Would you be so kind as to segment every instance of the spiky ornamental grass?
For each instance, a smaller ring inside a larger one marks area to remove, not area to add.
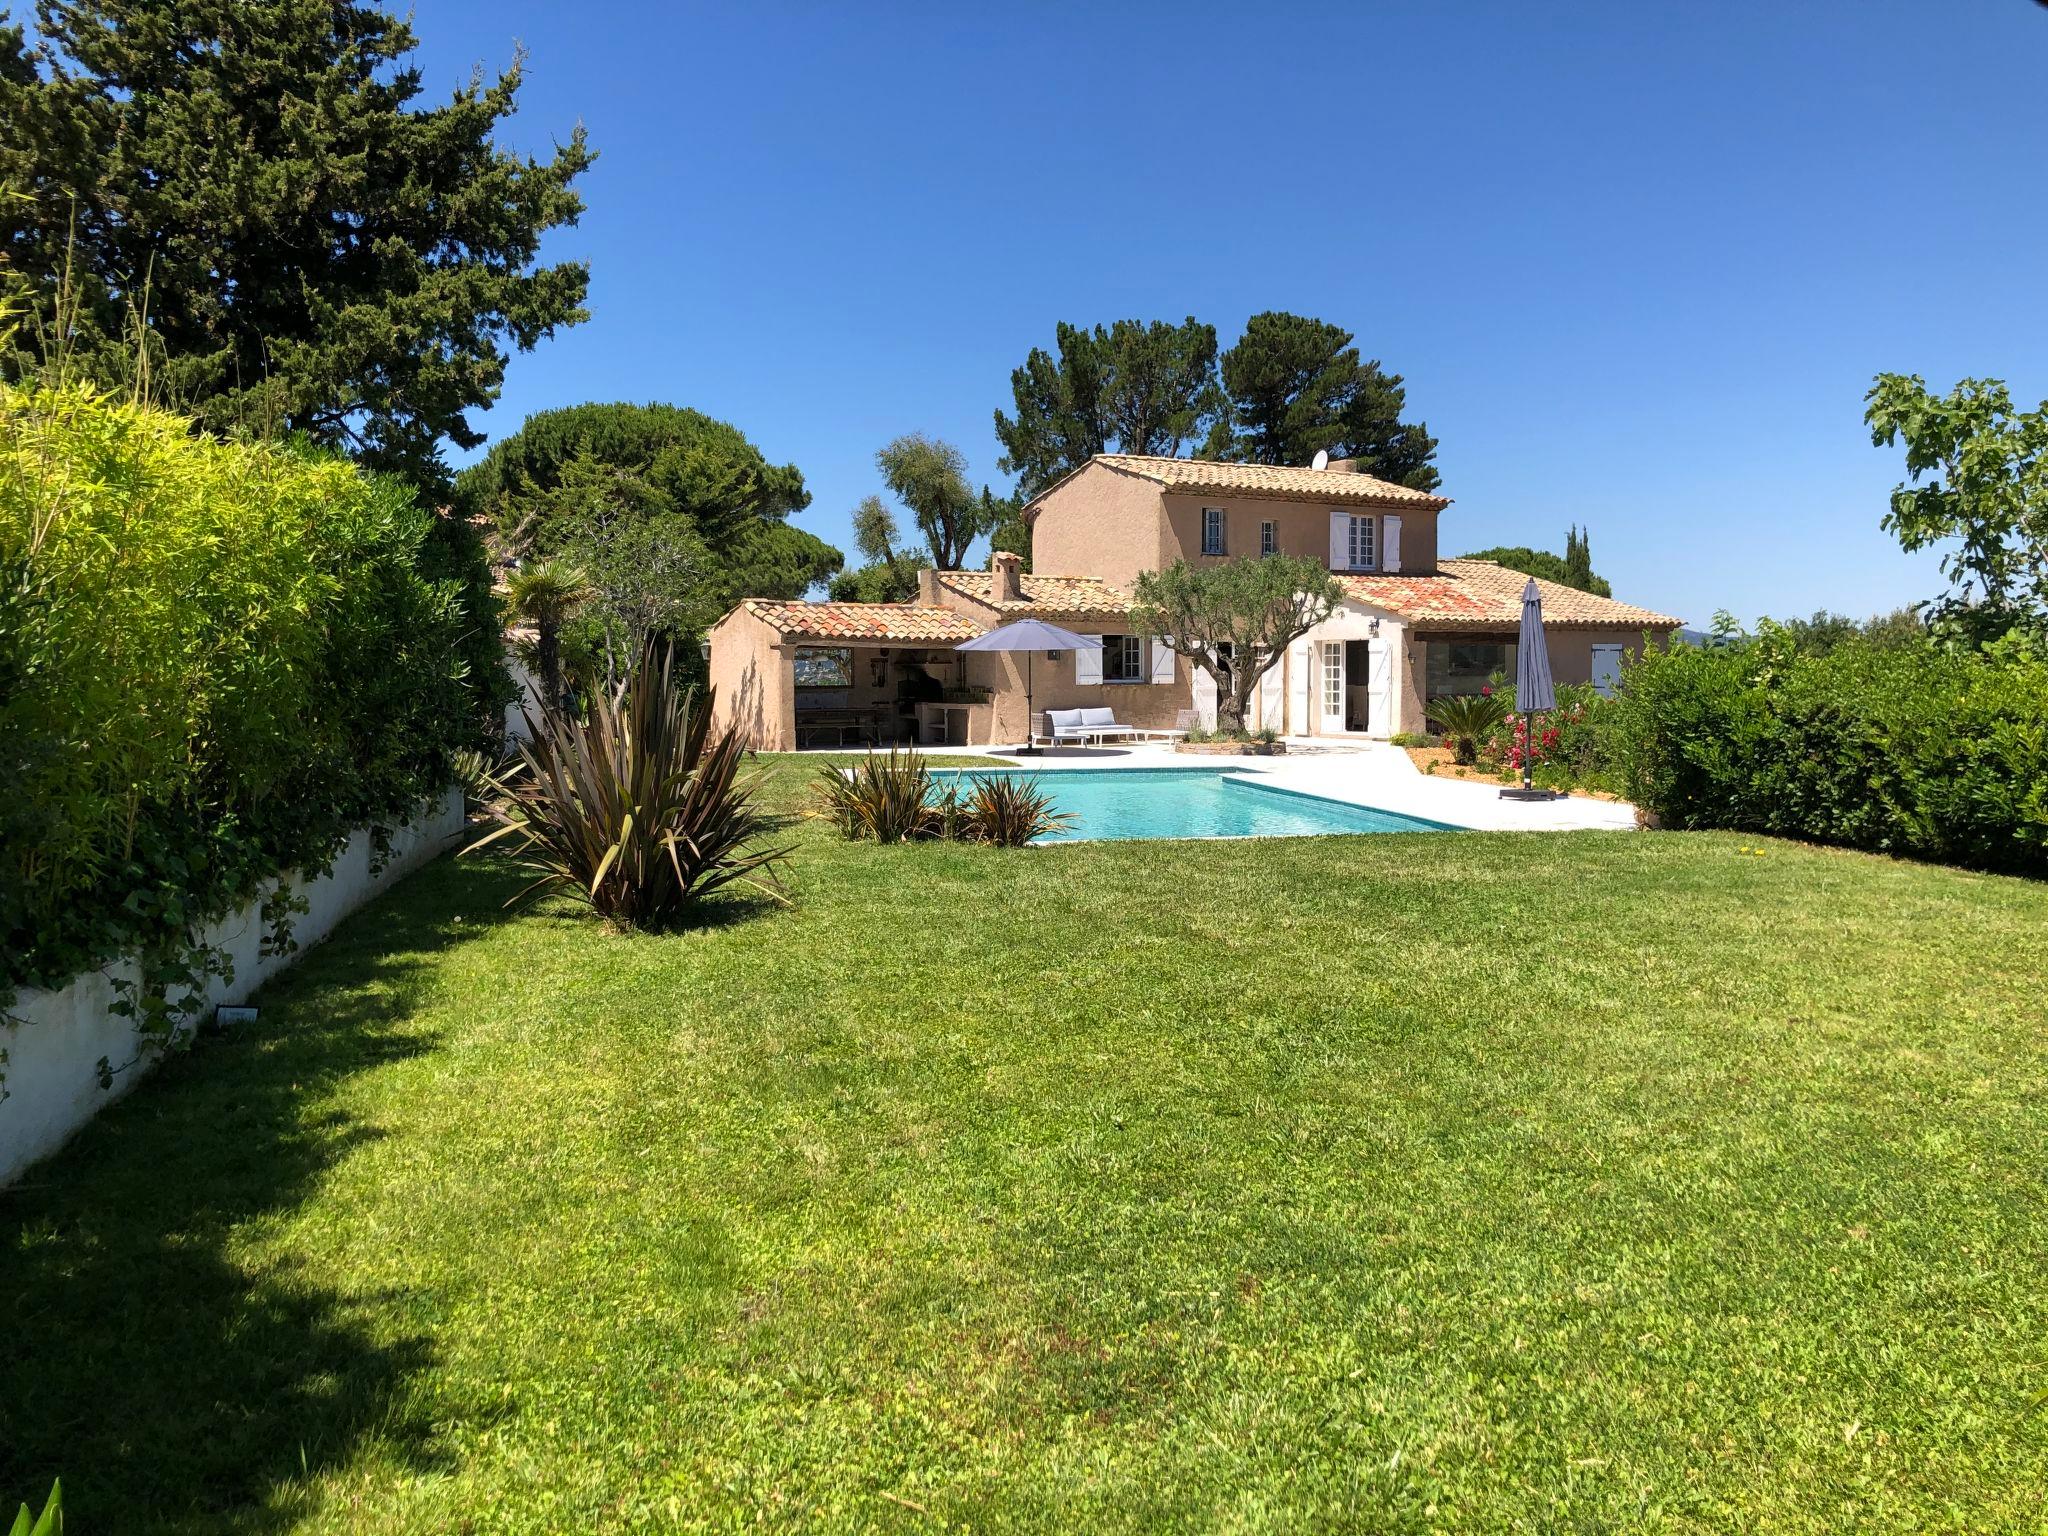
[[[975,775],[961,799],[960,820],[965,838],[1002,847],[1020,847],[1071,826],[1075,818],[1070,814],[1054,810],[1052,795],[1036,777],[1024,778],[1005,775]]]
[[[469,848],[471,853],[513,837],[515,857],[538,878],[511,899],[516,902],[552,888],[566,888],[617,928],[665,928],[685,923],[703,896],[738,883],[782,902],[774,869],[789,849],[757,847],[780,823],[754,805],[756,783],[737,774],[745,746],[734,728],[711,736],[714,693],[677,688],[671,646],[651,640],[637,663],[614,689],[597,694],[585,720],[550,704],[526,716],[528,731],[513,769],[496,780],[501,827]]]
[[[1073,816],[1053,810],[1053,798],[1037,779],[1002,775],[972,775],[964,791],[956,781],[936,779],[922,753],[892,749],[886,755],[871,753],[848,769],[829,763],[821,767],[814,781],[811,814],[834,824],[845,837],[887,843],[951,839],[1017,848],[1070,826]]]

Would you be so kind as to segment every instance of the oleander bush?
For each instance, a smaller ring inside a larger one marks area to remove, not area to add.
[[[1559,790],[1588,789],[1615,790],[1616,782],[1607,750],[1609,701],[1590,683],[1555,684],[1555,707],[1536,716],[1532,724],[1529,717],[1515,713],[1515,691],[1510,685],[1492,690],[1508,712],[1477,745],[1480,765],[1497,769],[1505,778],[1520,777],[1526,756],[1533,782],[1539,787]]]
[[[1767,622],[1753,639],[1716,648],[1680,646],[1650,653],[1629,667],[1619,694],[1606,708],[1604,752],[1614,761],[1628,797],[1672,828],[1722,828],[1779,835],[2001,871],[2048,875],[2048,660],[2039,645],[2009,640],[1981,649],[1949,648],[1921,636],[1888,643],[1853,638],[1819,653]]]
[[[257,895],[287,872],[323,870],[357,827],[394,828],[451,781],[458,754],[485,748],[509,695],[483,551],[466,526],[423,509],[405,483],[365,475],[337,456],[295,446],[228,442],[195,433],[185,418],[76,389],[0,384],[0,783],[0,996],[22,985],[55,985],[122,952],[140,953],[159,988],[208,963],[192,946],[197,926]]]

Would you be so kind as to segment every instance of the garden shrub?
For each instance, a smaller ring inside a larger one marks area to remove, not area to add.
[[[538,714],[524,710],[528,730],[512,770],[495,781],[491,810],[504,825],[467,851],[474,852],[509,835],[520,863],[538,878],[515,901],[552,888],[586,903],[616,929],[659,928],[684,924],[700,914],[702,897],[737,883],[784,902],[773,873],[790,850],[758,845],[780,822],[754,804],[759,781],[738,774],[746,745],[735,727],[714,730],[715,694],[681,687],[675,647],[652,636],[624,678],[592,696],[586,715],[543,704]]]
[[[0,929],[6,960],[0,988],[59,985],[81,970],[128,951],[162,964],[157,984],[206,961],[190,943],[197,926],[252,898],[288,871],[322,871],[357,827],[394,828],[451,781],[456,754],[485,746],[509,696],[482,548],[464,525],[423,510],[403,482],[366,476],[337,456],[299,447],[226,442],[194,433],[182,417],[77,390],[0,385],[0,779]]]
[[[1504,776],[1520,775],[1525,755],[1529,755],[1532,780],[1541,787],[1566,790],[1578,788],[1612,789],[1604,743],[1608,702],[1591,683],[1555,684],[1555,707],[1536,716],[1533,742],[1529,739],[1529,717],[1508,713],[1478,746],[1481,762],[1498,765]],[[1516,698],[1511,686],[1493,690],[1511,712]]]
[[[1741,829],[2015,873],[2048,874],[2048,657],[2012,641],[1981,650],[1946,648],[1926,638],[1879,643],[1857,638],[1818,654],[1767,623],[1755,640],[1719,648],[1671,647],[1634,663],[1607,711],[1607,747],[1630,798],[1671,827]]]

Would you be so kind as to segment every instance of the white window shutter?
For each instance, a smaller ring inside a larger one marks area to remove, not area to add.
[[[1330,525],[1330,568],[1339,571],[1349,569],[1350,560],[1348,543],[1349,527],[1349,514],[1342,511],[1331,512]]]
[[[1101,684],[1103,679],[1103,651],[1099,646],[1082,648],[1075,651],[1076,683],[1085,685]]]
[[[1175,653],[1160,639],[1154,638],[1149,642],[1151,647],[1150,682],[1156,685],[1172,685],[1175,681]]]
[[[1385,571],[1396,573],[1401,572],[1401,542],[1402,520],[1399,515],[1387,514],[1382,519],[1384,548],[1382,566]]]

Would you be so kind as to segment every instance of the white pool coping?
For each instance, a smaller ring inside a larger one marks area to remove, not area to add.
[[[1498,784],[1422,774],[1404,750],[1379,742],[1345,742],[1340,747],[1314,740],[1289,738],[1290,754],[1266,758],[1180,754],[1161,744],[1053,749],[1026,755],[1013,748],[934,747],[925,750],[935,762],[953,756],[992,756],[1032,770],[1206,768],[1240,772],[1280,788],[1474,830],[1634,830],[1635,808],[1625,803],[1573,797],[1544,802],[1502,800]]]

